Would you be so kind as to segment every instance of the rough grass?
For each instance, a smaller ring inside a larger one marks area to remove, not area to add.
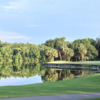
[[[73,62],[61,61],[55,61],[51,62],[47,62],[47,64],[77,64],[90,65],[100,65],[100,61],[83,61]]]
[[[0,98],[5,98],[18,97],[33,96],[49,95],[67,94],[77,93],[81,93],[96,92],[100,92],[100,74],[95,74],[97,75],[93,75],[81,78],[77,78],[68,80],[61,81],[51,82],[45,83],[33,84],[29,85],[17,86],[8,86],[0,87]]]

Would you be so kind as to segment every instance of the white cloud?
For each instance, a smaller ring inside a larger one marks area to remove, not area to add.
[[[28,0],[18,0],[14,2],[9,2],[8,5],[5,5],[1,7],[6,11],[17,12],[24,12],[22,11],[27,10],[28,6],[27,8],[28,4],[29,1]]]
[[[8,10],[12,9],[16,9],[20,8],[20,3],[9,2],[9,6],[3,6],[4,8]]]
[[[18,39],[24,40],[29,39],[31,38],[24,35],[19,34],[14,32],[0,31],[0,40],[4,42],[6,41]]]
[[[48,13],[53,12],[57,12],[61,9],[60,8],[59,6],[63,4],[65,3],[63,2],[67,2],[65,1],[62,2],[57,0],[55,1],[47,0],[49,1],[45,0],[15,0],[17,1],[10,0],[10,3],[8,0],[8,4],[6,4],[2,6],[3,10],[13,12],[22,12],[26,11],[31,12],[29,11],[38,12],[44,12],[42,13],[46,12],[46,13],[50,12]],[[60,4],[61,2],[62,4]]]

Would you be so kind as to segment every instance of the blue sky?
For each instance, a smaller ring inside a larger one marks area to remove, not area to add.
[[[62,37],[66,37],[66,41],[73,41],[77,39],[87,38],[91,38],[96,39],[100,34],[100,0],[0,0],[0,40],[4,42],[6,41],[9,42],[13,43],[14,42],[20,42],[24,43],[28,42],[30,43],[37,44],[37,45],[45,42],[46,40],[51,39]]]

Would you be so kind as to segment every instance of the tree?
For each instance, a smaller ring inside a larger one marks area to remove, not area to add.
[[[73,45],[73,44],[76,44],[76,48],[77,48],[78,44],[81,44],[82,43],[86,48],[87,49],[87,52],[86,55],[89,59],[95,59],[96,57],[98,57],[98,52],[95,47],[93,46],[94,44],[93,43],[95,43],[95,41],[93,39],[87,39],[87,38],[86,39],[79,39],[74,41],[72,45],[71,45],[71,48],[73,48],[74,49],[74,52],[77,52],[75,53],[75,56],[76,54],[79,54],[78,51],[75,51],[75,50],[77,50],[77,49],[75,49],[75,45]],[[98,47],[99,47],[99,38],[97,39],[98,40]],[[79,49],[83,51],[82,49]],[[80,58],[79,55],[78,58]],[[85,51],[86,51],[84,48]],[[81,47],[82,48],[82,46]],[[74,47],[74,48],[73,47]],[[84,57],[83,57],[84,58]]]
[[[89,42],[90,40],[91,46],[92,44],[95,48],[97,44],[97,41],[91,38],[88,38]]]
[[[87,51],[86,47],[82,44],[80,44],[78,48],[79,54],[80,54],[82,59],[81,58],[82,62],[85,55],[86,55]]]
[[[96,47],[98,51],[99,55],[100,58],[100,37],[98,37],[96,38],[97,44],[97,46]]]
[[[86,56],[90,59],[94,59],[98,57],[98,52],[94,46],[90,45],[89,45],[87,49],[87,53]]]
[[[41,56],[41,60],[43,57],[43,59],[47,59],[49,61],[53,61],[55,60],[53,59],[58,57],[58,51],[55,49],[48,47],[44,45],[39,45],[40,52]]]
[[[74,51],[70,48],[68,48],[66,52],[66,57],[69,62],[70,60],[70,58],[74,56]]]
[[[71,47],[74,51],[74,56],[77,62],[77,59],[82,60],[84,59],[82,58],[86,55],[87,51],[86,47],[81,43],[80,42],[79,43],[80,39],[77,44],[77,42],[73,42],[71,46]]]

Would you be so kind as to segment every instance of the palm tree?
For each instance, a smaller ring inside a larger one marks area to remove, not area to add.
[[[82,44],[80,44],[78,48],[79,54],[80,54],[82,58],[82,62],[83,60],[84,55],[88,52],[87,51],[86,47]]]
[[[70,59],[73,55],[74,57],[74,53],[73,49],[69,48],[68,48],[66,52],[66,56],[69,60],[70,62]]]

